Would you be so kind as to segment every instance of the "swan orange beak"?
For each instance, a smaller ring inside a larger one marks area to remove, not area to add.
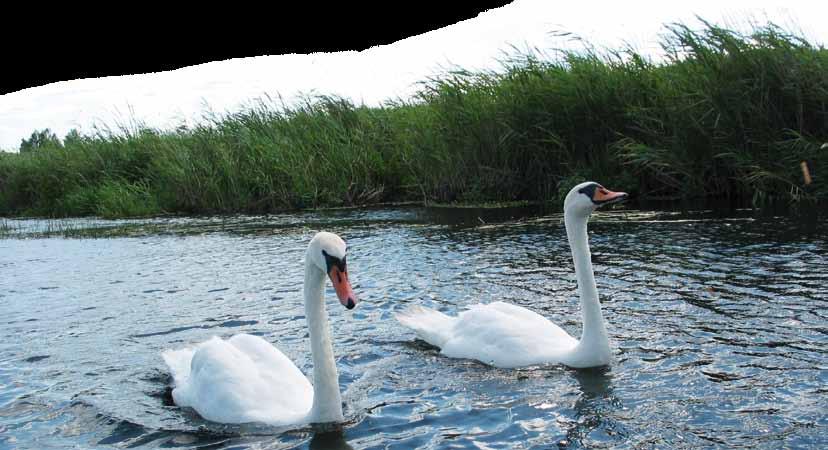
[[[357,300],[349,281],[347,271],[341,269],[335,265],[331,267],[328,275],[332,283],[340,303],[348,309],[352,309],[356,306]]]
[[[597,205],[601,206],[606,204],[610,204],[622,201],[628,197],[628,194],[624,192],[616,192],[610,191],[602,187],[596,189],[593,196],[593,202]]]

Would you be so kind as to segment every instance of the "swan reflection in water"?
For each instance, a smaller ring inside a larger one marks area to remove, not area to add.
[[[329,429],[316,432],[308,445],[310,450],[353,450],[353,447],[348,444],[345,438],[344,430],[340,429],[333,430]]]
[[[617,420],[614,413],[623,407],[619,398],[615,396],[612,382],[613,378],[611,367],[602,367],[573,370],[572,374],[579,384],[580,393],[573,406],[573,421],[564,425],[567,443],[587,446],[590,434],[599,433],[591,437],[601,441],[625,439],[628,434],[622,423]]]

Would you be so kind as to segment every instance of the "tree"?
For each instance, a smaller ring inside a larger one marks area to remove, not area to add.
[[[82,139],[83,139],[78,130],[74,128],[68,132],[63,141],[63,145],[67,147],[80,143]]]
[[[48,147],[57,148],[62,147],[62,145],[56,134],[47,128],[40,131],[34,131],[28,140],[24,139],[21,140],[20,148],[20,152],[23,153],[29,152]]]

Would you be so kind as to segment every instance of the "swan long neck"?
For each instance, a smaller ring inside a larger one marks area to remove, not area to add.
[[[338,373],[334,358],[327,312],[324,301],[325,273],[306,259],[304,290],[305,309],[309,330],[313,363],[313,404],[309,417],[310,422],[317,423],[343,421],[341,396],[339,390]]]
[[[572,252],[583,318],[583,327],[582,336],[577,348],[584,350],[588,350],[592,353],[599,349],[603,353],[609,353],[609,341],[598,297],[597,289],[593,271],[588,241],[587,228],[588,217],[575,213],[565,212],[565,223],[568,239]]]

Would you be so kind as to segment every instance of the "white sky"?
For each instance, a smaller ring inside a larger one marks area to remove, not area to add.
[[[647,54],[658,55],[659,36],[665,32],[664,24],[678,22],[697,25],[696,14],[712,22],[744,29],[750,21],[764,23],[770,20],[787,29],[801,32],[814,44],[826,45],[828,41],[828,2],[815,0],[770,1],[766,0],[698,0],[689,2],[628,0],[622,2],[597,0],[517,0],[508,5],[481,13],[478,17],[391,44],[354,52],[277,55],[225,60],[165,72],[59,82],[0,96],[0,149],[17,150],[22,138],[28,138],[35,129],[50,128],[61,138],[72,128],[89,133],[93,124],[115,126],[136,119],[152,127],[169,128],[199,119],[208,108],[218,113],[233,112],[266,93],[275,98],[280,93],[288,104],[300,93],[336,94],[352,99],[355,103],[378,104],[387,99],[408,96],[417,89],[417,83],[453,67],[475,70],[500,68],[498,59],[512,53],[511,46],[549,50],[574,45],[569,39],[556,37],[555,31],[571,32],[597,47],[620,48],[627,43]]]

